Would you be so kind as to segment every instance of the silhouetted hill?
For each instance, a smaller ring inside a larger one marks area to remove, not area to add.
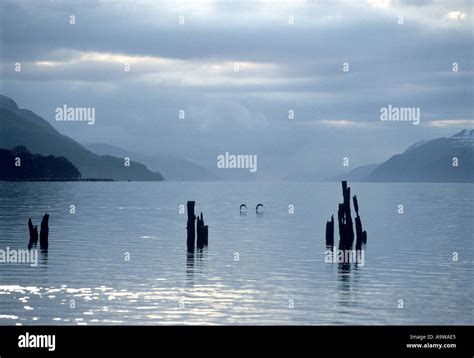
[[[72,162],[79,170],[84,178],[102,178],[118,180],[158,181],[163,179],[160,173],[148,170],[145,165],[132,161],[129,167],[124,166],[124,159],[111,156],[101,156],[91,152],[69,137],[61,134],[45,120],[29,110],[19,108],[13,100],[5,96],[0,96],[0,147],[10,149],[19,145],[27,147],[31,152],[46,155],[63,156]]]
[[[210,181],[217,180],[217,177],[204,168],[190,161],[181,158],[165,155],[147,154],[143,154],[130,151],[124,149],[116,146],[102,143],[88,143],[83,145],[93,152],[102,155],[111,155],[121,157],[127,156],[145,164],[152,170],[159,170],[162,175],[168,180],[175,181]]]
[[[81,173],[70,161],[63,157],[45,156],[33,154],[26,148],[21,146],[17,146],[11,150],[4,149],[0,149],[0,180],[23,180],[46,179],[77,179],[81,177]],[[17,157],[19,161],[17,162]]]
[[[474,182],[474,158],[473,154],[474,134],[474,130],[468,130],[466,129],[451,137],[445,137],[427,141],[411,147],[403,153],[392,156],[391,158],[374,169],[365,179],[365,181],[374,182]],[[458,166],[453,166],[453,158],[458,158]]]

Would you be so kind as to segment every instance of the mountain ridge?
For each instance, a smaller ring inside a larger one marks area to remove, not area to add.
[[[158,172],[152,172],[143,164],[132,161],[128,167],[124,165],[124,159],[111,156],[100,156],[88,150],[72,138],[62,134],[44,119],[28,109],[21,109],[14,100],[4,95],[0,95],[0,148],[10,149],[17,146],[23,146],[33,153],[46,156],[50,155],[65,157],[78,168],[84,178],[97,178],[119,180],[160,181],[165,178]]]
[[[377,165],[373,164],[357,167],[349,172],[333,178],[335,180],[346,178],[353,181],[368,182],[419,182],[474,183],[474,157],[473,153],[474,143],[474,129],[464,129],[452,136],[419,141],[410,146],[402,153],[393,155],[387,160]],[[365,171],[365,175],[359,174]]]
[[[102,155],[127,156],[147,165],[151,170],[159,170],[166,179],[168,181],[214,181],[218,178],[215,176],[206,169],[191,161],[179,157],[175,157],[167,155],[155,154],[146,154],[130,151],[118,146],[106,143],[82,143],[85,148],[95,153]]]

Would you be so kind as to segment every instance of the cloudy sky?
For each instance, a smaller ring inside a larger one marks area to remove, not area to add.
[[[0,5],[0,64],[1,76],[0,93],[11,97],[22,107],[31,109],[49,121],[55,128],[81,142],[109,143],[138,152],[166,153],[187,158],[207,167],[216,167],[216,156],[225,152],[258,155],[258,177],[264,179],[279,179],[291,176],[322,178],[343,171],[342,157],[350,157],[350,167],[382,161],[418,140],[451,135],[463,128],[473,126],[473,1],[388,0],[346,1],[135,1],[1,1]],[[64,106],[96,107],[96,125],[54,121],[55,108]],[[380,122],[380,108],[390,105],[401,107],[420,107],[421,124]],[[15,63],[21,63],[21,72],[15,72]],[[179,110],[185,110],[185,119],[179,119]],[[288,119],[288,111],[294,111],[294,119]],[[453,72],[453,63],[458,63],[458,72]]]

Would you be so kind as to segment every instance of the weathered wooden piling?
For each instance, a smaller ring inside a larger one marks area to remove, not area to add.
[[[29,237],[28,250],[30,250],[33,246],[37,245],[38,239],[38,230],[37,226],[33,226],[31,218],[29,218],[28,223],[29,233]]]
[[[356,231],[356,250],[361,250],[364,239],[364,235],[363,233],[361,219],[359,213],[359,209],[358,204],[357,197],[355,194],[353,197],[354,208],[356,213],[355,221]]]
[[[200,215],[200,216],[197,217],[197,222],[196,226],[197,232],[197,247],[199,248],[203,248],[203,247],[208,245],[208,226],[204,225],[203,215],[202,211]]]
[[[339,249],[341,249],[342,243],[345,243],[346,239],[345,240],[346,230],[345,232],[344,209],[343,204],[339,203],[341,204],[338,204],[338,221],[339,241]]]
[[[188,201],[187,204],[187,213],[188,217],[187,222],[187,247],[188,251],[194,251],[195,241],[195,221],[196,217],[194,211],[195,205],[195,201]]]
[[[360,250],[362,247],[363,242],[363,238],[362,227],[360,217],[356,217],[355,219],[356,233],[356,250]]]
[[[46,213],[43,217],[40,228],[41,228],[40,233],[40,249],[44,251],[47,251],[49,246],[48,240],[49,234],[49,215]]]
[[[206,225],[204,225],[204,230],[203,234],[204,236],[203,243],[204,241],[204,246],[208,246],[208,226]]]
[[[347,186],[347,181],[342,181],[343,203],[338,204],[338,219],[339,241],[339,250],[352,250],[354,241],[354,231],[350,205],[350,187]],[[353,201],[355,212],[356,247],[356,250],[362,250],[362,245],[367,242],[367,232],[362,229],[362,225],[361,218],[359,214],[359,206],[357,196],[353,195]],[[327,221],[326,226],[326,246],[334,246],[334,217],[331,215],[331,221]]]
[[[347,186],[347,181],[342,181],[343,198],[343,202],[339,208],[343,212],[337,217],[340,221],[340,227],[343,232],[343,236],[340,237],[339,249],[346,250],[351,250],[353,245],[354,238],[354,234],[353,225],[350,206],[350,187]]]
[[[332,214],[331,219],[331,221],[327,221],[326,226],[326,246],[334,246],[334,217]]]

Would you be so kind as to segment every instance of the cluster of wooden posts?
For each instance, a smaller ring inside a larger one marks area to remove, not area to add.
[[[49,216],[46,212],[42,219],[40,227],[40,232],[39,236],[40,248],[43,251],[47,251],[49,245],[48,241],[49,235]],[[38,227],[33,225],[31,218],[29,218],[28,222],[29,234],[30,238],[29,239],[28,249],[30,250],[37,245],[38,241]]]
[[[350,203],[350,187],[347,186],[347,181],[342,181],[343,203],[339,203],[338,214],[339,244],[339,250],[353,250],[354,234]],[[204,224],[203,212],[196,218],[195,211],[195,201],[187,201],[187,250],[193,252],[196,245],[198,249],[208,246],[208,226]],[[31,218],[28,220],[29,236],[28,250],[37,245],[39,236],[40,249],[47,251],[49,245],[48,241],[49,233],[49,215],[46,213],[43,217],[40,228],[41,228],[39,235],[37,226],[33,226]],[[359,210],[357,196],[353,195],[353,203],[356,215],[355,220],[356,236],[356,250],[361,250],[363,244],[367,243],[367,232],[363,230]],[[331,216],[331,220],[326,222],[326,245],[330,247],[334,247],[334,216]],[[258,208],[259,204],[256,208],[257,213]]]
[[[201,211],[200,216],[196,217],[194,210],[195,210],[195,201],[187,201],[187,217],[188,215],[187,224],[187,248],[188,252],[193,252],[196,244],[198,249],[202,249],[204,247],[208,245],[208,226],[204,224],[203,214]]]
[[[350,202],[350,193],[351,189],[347,185],[347,181],[342,181],[343,203],[340,203],[338,209],[339,248],[339,250],[352,250],[354,239],[354,233]],[[363,231],[359,210],[357,196],[354,194],[353,199],[354,208],[356,215],[355,219],[356,237],[356,250],[361,250],[363,244],[366,244],[367,240],[367,232]],[[326,246],[330,247],[334,247],[334,216],[331,216],[331,220],[326,222]]]

